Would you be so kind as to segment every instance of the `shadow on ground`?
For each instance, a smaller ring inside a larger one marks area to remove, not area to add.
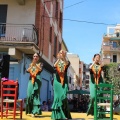
[[[97,119],[100,120],[110,120],[110,118],[105,118],[103,119]],[[87,120],[94,120],[94,118],[87,118],[89,119],[84,119]],[[113,118],[113,120],[119,120],[117,118]]]

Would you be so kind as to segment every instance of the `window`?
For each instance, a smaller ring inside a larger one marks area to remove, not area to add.
[[[0,25],[0,37],[1,37],[5,36],[6,26],[5,24],[2,23],[7,23],[6,22],[7,12],[7,5],[0,5],[0,23],[1,23],[3,24],[1,24]]]
[[[71,85],[71,77],[69,77],[69,82]]]
[[[49,38],[50,44],[52,41],[52,27],[50,27]]]
[[[113,48],[117,48],[117,42],[113,42]]]
[[[89,79],[89,75],[86,75],[86,79]]]
[[[0,5],[0,23],[6,23],[7,11],[7,5]]]
[[[55,18],[58,19],[58,1],[56,1],[56,5],[55,14]]]
[[[89,80],[86,80],[85,83],[88,84],[89,84]]]
[[[117,62],[117,55],[113,55],[113,62]]]
[[[120,33],[118,32],[116,32],[116,36],[119,37],[120,35]]]
[[[54,39],[54,57],[56,57],[57,53],[57,36],[55,34]]]
[[[112,62],[112,59],[110,59],[110,62]]]
[[[60,16],[59,23],[59,28],[62,29],[62,12],[60,12]]]
[[[59,43],[59,52],[61,49],[61,43]]]

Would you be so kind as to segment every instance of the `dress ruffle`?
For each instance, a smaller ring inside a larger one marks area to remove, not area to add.
[[[53,83],[54,91],[54,101],[52,107],[52,112],[51,119],[54,120],[60,119],[58,120],[63,119],[69,118],[70,120],[71,118],[70,112],[68,108],[67,95],[68,88],[67,84],[64,84],[63,87],[61,83],[57,81],[56,76],[54,78],[54,85]]]
[[[40,107],[40,89],[41,83],[40,79],[36,79],[33,85],[31,80],[29,80],[28,85],[27,94],[26,109],[26,114],[37,114],[41,115],[42,113]]]

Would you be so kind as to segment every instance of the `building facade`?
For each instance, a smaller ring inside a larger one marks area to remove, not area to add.
[[[75,84],[76,74],[72,66],[72,64],[70,64],[70,67],[69,65],[67,73],[68,79],[69,92],[70,91],[71,91],[75,89]],[[62,50],[64,50],[68,53],[69,52],[66,44],[64,40],[62,42]],[[73,94],[68,94],[67,96],[68,100],[69,98],[73,99]],[[68,57],[67,58],[68,60]]]
[[[82,60],[80,65],[81,71],[81,75],[80,73],[81,79],[81,88],[84,90],[89,90],[89,80],[90,76],[89,65],[84,63]]]
[[[89,87],[90,77],[90,73],[89,66],[91,65],[85,64],[85,74],[84,85],[84,89],[88,90],[89,92]]]
[[[101,57],[104,64],[109,64],[111,62],[115,62],[119,63],[120,61],[120,24],[116,24],[118,25],[111,27],[107,27],[107,32],[103,37],[101,49]]]
[[[71,65],[73,68],[75,72],[75,76],[74,74],[75,77],[73,78],[74,80],[74,85],[75,83],[74,88],[76,89],[80,89],[81,87],[81,82],[82,84],[81,80],[82,80],[80,75],[81,71],[80,66],[80,59],[78,55],[77,54],[69,53],[68,52],[67,56],[71,64]]]
[[[28,78],[29,80],[29,74],[26,73],[26,70],[31,62],[32,58],[32,55],[36,52],[40,54],[40,61],[44,63],[44,68],[41,74],[42,83],[41,92],[41,101],[47,101],[47,99],[52,99],[53,97],[53,92],[51,83],[52,79],[53,71],[53,64],[56,59],[57,52],[61,49],[62,37],[62,27],[63,5],[63,0],[52,1],[42,0],[1,0],[0,3],[0,54],[6,54],[10,55],[9,79],[13,79],[14,80],[18,79],[19,83],[19,97],[24,99],[26,97]]]

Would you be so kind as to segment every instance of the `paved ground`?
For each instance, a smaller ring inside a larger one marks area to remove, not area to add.
[[[34,118],[32,118],[29,114],[28,116],[24,114],[26,113],[24,111],[23,114],[23,119],[22,120],[52,120],[50,119],[51,113],[52,112],[43,112],[41,116],[37,116]],[[71,120],[93,120],[93,117],[92,116],[88,116],[84,113],[71,113],[73,119]],[[114,120],[120,120],[120,115],[114,115]],[[4,118],[3,120],[14,120],[12,118],[8,119]],[[20,118],[18,116],[16,120],[20,120],[22,119],[18,119]],[[1,120],[1,119],[0,118],[0,120]],[[108,120],[108,119],[107,118],[107,120]]]

